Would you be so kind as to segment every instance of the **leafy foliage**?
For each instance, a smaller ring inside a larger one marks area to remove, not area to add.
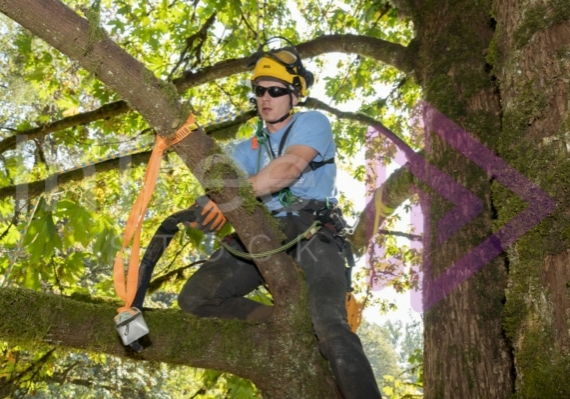
[[[0,140],[16,137],[18,145],[0,152],[0,186],[18,186],[25,191],[28,183],[45,180],[46,191],[39,197],[0,198],[0,270],[3,283],[64,295],[81,294],[113,298],[111,263],[121,244],[121,230],[143,179],[144,167],[129,164],[133,149],[151,146],[155,136],[145,121],[134,112],[123,112],[83,122],[81,118],[121,99],[75,63],[0,14]],[[220,65],[229,60],[249,56],[267,37],[284,36],[296,43],[325,34],[351,33],[406,44],[412,39],[412,28],[407,21],[399,19],[387,1],[362,1],[355,6],[349,2],[296,1],[296,9],[288,2],[219,1],[173,2],[158,0],[139,2],[128,0],[91,2],[70,0],[64,3],[92,22],[97,20],[110,37],[160,78],[170,81]],[[169,397],[205,397],[249,398],[257,394],[252,384],[221,373],[182,370],[161,365],[134,364],[92,354],[60,352],[50,348],[40,351],[3,344],[0,379],[15,397],[49,392],[64,396],[123,397],[139,395],[161,398],[161,389],[170,392]],[[321,55],[305,61],[318,70],[315,92],[337,107],[347,107],[384,122],[417,150],[418,135],[407,128],[407,111],[420,95],[415,84],[394,68],[359,55]],[[175,307],[174,296],[200,259],[216,247],[214,239],[189,231],[173,242],[154,272],[160,282],[160,293],[148,298],[147,307]],[[230,112],[246,109],[250,82],[244,73],[211,78],[182,92],[180,101],[185,102],[203,122],[226,117]],[[178,158],[168,153],[144,224],[142,242],[147,243],[164,216],[190,205],[203,190]],[[367,126],[349,120],[335,119],[333,115],[339,163],[352,171],[357,181],[365,180],[363,156]],[[389,236],[379,243],[404,263],[414,262],[418,254],[401,246]],[[121,168],[95,174],[96,159],[120,153]],[[82,181],[55,186],[53,176],[77,167],[85,173]],[[32,134],[32,129],[78,116],[78,120],[49,134]],[[373,148],[372,157],[388,162],[394,154],[394,147],[386,143]],[[251,125],[245,124],[239,129],[242,136],[251,131]],[[405,278],[394,282],[406,288],[412,284]],[[347,210],[353,209],[346,197],[342,197]],[[259,300],[270,300],[261,294]]]

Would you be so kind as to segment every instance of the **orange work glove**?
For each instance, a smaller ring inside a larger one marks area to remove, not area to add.
[[[188,222],[189,226],[199,229],[207,233],[219,231],[225,224],[227,220],[216,203],[207,196],[200,196],[190,208],[194,220]]]

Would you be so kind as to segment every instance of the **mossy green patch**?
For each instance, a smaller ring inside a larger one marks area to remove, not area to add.
[[[544,329],[531,326],[527,326],[524,336],[521,339],[521,348],[517,353],[517,369],[522,378],[522,383],[517,387],[517,391],[513,398],[518,399],[557,398],[566,398],[570,397],[570,380],[567,375],[570,375],[570,357],[561,351],[558,351],[553,343],[554,337]]]
[[[92,48],[93,44],[103,40],[106,38],[106,34],[101,26],[100,11],[100,0],[95,0],[92,4],[88,9],[86,13],[87,20],[89,21],[89,27],[88,31],[89,39],[89,45],[88,43],[89,50]]]
[[[515,31],[513,37],[514,39],[515,49],[519,49],[525,46],[534,35],[539,31],[559,23],[566,21],[570,16],[570,3],[566,0],[558,0],[550,2],[545,7],[544,3],[537,3],[528,7],[524,14],[524,19]]]

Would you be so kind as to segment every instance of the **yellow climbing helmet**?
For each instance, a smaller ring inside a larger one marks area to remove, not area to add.
[[[271,38],[259,47],[258,51],[253,56],[249,65],[255,65],[251,81],[252,85],[263,78],[279,81],[286,85],[290,90],[298,96],[306,96],[307,90],[313,83],[314,79],[313,74],[305,69],[302,64],[300,57],[295,48],[291,46],[275,50],[264,51],[264,46],[270,41],[277,38]],[[290,43],[287,39],[281,38],[285,40]]]

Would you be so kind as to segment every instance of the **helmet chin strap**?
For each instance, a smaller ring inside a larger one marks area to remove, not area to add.
[[[280,118],[276,120],[272,121],[266,121],[267,124],[276,124],[281,122],[287,119],[287,118],[292,114],[288,113],[286,114]]]

